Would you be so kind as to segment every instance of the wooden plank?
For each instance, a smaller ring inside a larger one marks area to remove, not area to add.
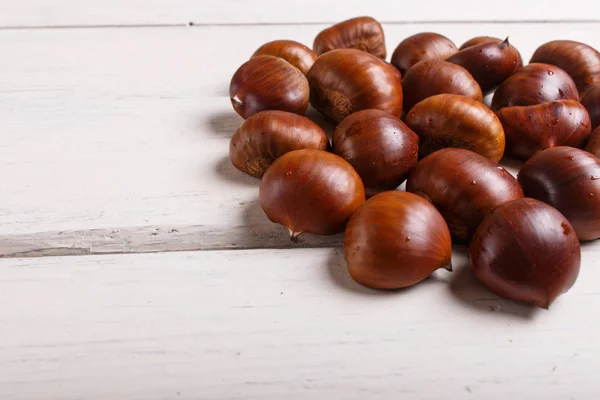
[[[455,272],[439,271],[434,277],[409,290],[379,293],[356,285],[348,276],[340,250],[330,249],[305,250],[241,251],[5,260],[0,263],[0,347],[0,398],[13,400],[54,399],[61,400],[122,398],[151,399],[362,399],[373,396],[378,398],[447,399],[592,399],[598,391],[597,371],[600,367],[600,326],[593,313],[600,305],[600,259],[597,251],[584,254],[585,266],[575,287],[548,310],[536,310],[496,298],[475,282],[466,269],[466,258],[458,253],[454,258]]]
[[[277,0],[248,0],[244,1],[228,0],[213,1],[209,0],[162,0],[141,2],[137,0],[90,0],[86,1],[66,0],[55,0],[51,2],[40,0],[27,0],[15,4],[8,2],[0,2],[0,26],[8,27],[23,26],[87,26],[169,24],[187,24],[191,22],[198,24],[329,23],[363,15],[370,15],[386,22],[461,21],[535,21],[582,20],[598,19],[596,15],[591,15],[587,12],[594,3],[589,0],[577,0],[570,2],[568,8],[559,0],[530,0],[526,2],[515,0],[482,4],[476,0],[465,0],[452,5],[438,0],[425,0],[399,3],[382,0],[365,1],[347,0],[341,7],[338,1],[328,0],[281,1]]]
[[[277,38],[290,38],[309,43],[321,26],[238,26],[230,27],[117,29],[113,30],[37,30],[0,32],[0,45],[7,58],[0,65],[0,204],[0,253],[6,255],[84,254],[97,252],[171,250],[290,246],[284,230],[267,220],[257,202],[257,180],[234,169],[228,159],[229,139],[241,121],[231,108],[227,94],[230,77],[238,66],[262,43]],[[483,34],[510,37],[527,59],[538,45],[551,38],[569,38],[586,41],[600,48],[600,24],[529,24],[420,24],[385,26],[390,49],[405,36],[421,31],[440,31],[460,43],[472,36]],[[310,238],[307,244],[319,246],[339,243],[339,238]],[[186,233],[177,236],[171,229]]]

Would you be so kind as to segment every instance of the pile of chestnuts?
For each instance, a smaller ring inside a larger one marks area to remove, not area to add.
[[[288,228],[292,241],[303,233],[327,235],[344,232],[344,254],[350,275],[357,283],[377,289],[396,289],[414,285],[441,268],[451,269],[452,243],[468,244],[471,272],[493,292],[502,297],[545,308],[574,285],[580,268],[580,242],[600,239],[600,53],[586,44],[561,39],[541,45],[526,66],[518,50],[506,39],[483,36],[473,38],[459,47],[446,37],[432,32],[418,33],[400,42],[388,62],[383,26],[371,17],[357,17],[332,26],[317,34],[312,47],[290,40],[278,40],[264,44],[232,75],[230,97],[234,110],[245,119],[230,141],[230,159],[235,168],[260,179],[259,203],[269,219]],[[324,128],[304,115],[310,105],[336,126],[331,139]],[[497,163],[506,156],[525,162],[516,178]],[[484,104],[484,96],[489,94],[492,102]]]

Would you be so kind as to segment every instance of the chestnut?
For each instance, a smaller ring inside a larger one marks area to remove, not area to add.
[[[600,157],[600,126],[598,126],[592,133],[584,149],[597,157]]]
[[[444,36],[436,33],[428,32],[424,32],[416,34],[405,39],[397,46],[391,58],[391,62],[401,73],[403,77],[408,70],[417,63],[424,60],[443,60],[457,52],[456,46],[451,40]]]
[[[379,191],[397,188],[405,179],[411,168],[415,166],[418,160],[418,136],[403,123],[399,118],[381,110],[368,109],[359,111],[348,116],[338,125],[333,135],[333,151],[352,165],[361,177],[368,194],[373,194]]]
[[[404,111],[407,112],[417,103],[426,98],[437,94],[448,93],[461,95],[469,97],[481,102],[483,98],[481,90],[478,84],[469,72],[464,68],[458,65],[441,60],[426,60],[418,63],[411,67],[406,73],[402,81]]]
[[[379,109],[400,117],[402,110],[402,88],[396,74],[388,64],[371,54],[355,49],[341,49],[330,51],[320,56],[316,61],[307,76],[310,87],[310,100],[313,107],[328,117],[339,123],[346,117],[354,112],[365,109]]]
[[[344,253],[350,275],[358,283],[372,288],[383,289],[397,289],[413,285],[428,277],[437,269],[444,268],[451,270],[451,239],[449,230],[444,220],[437,210],[426,200],[411,193],[396,191],[388,191],[376,195],[368,200],[351,218],[345,231],[344,244]]]
[[[420,138],[419,154],[421,158],[426,156],[440,149],[448,147],[463,148],[480,154],[494,162],[498,162],[503,156],[505,145],[505,139],[502,125],[496,115],[482,103],[468,97],[451,94],[439,94],[425,99],[415,105],[407,114],[405,122]]]
[[[574,285],[579,272],[581,255],[580,244],[569,221],[558,211],[550,206],[534,199],[524,198],[504,203],[493,210],[485,217],[473,237],[470,247],[471,270],[478,279],[494,293],[507,299],[529,303],[547,309],[556,298],[567,291]]]
[[[303,232],[326,235],[339,233],[343,231],[348,220],[365,201],[365,190],[360,177],[350,164],[337,155],[324,151],[312,149],[301,149],[286,153],[274,161],[264,174],[259,189],[259,203],[270,220],[288,227],[291,240],[297,240],[297,236]]]
[[[229,150],[231,163],[241,171],[260,178],[275,159],[290,151],[306,148],[311,148],[321,150],[327,150],[329,146],[329,140],[325,132],[315,123],[306,117],[287,112],[275,110],[259,112],[246,119],[231,138]]]
[[[377,57],[385,59],[386,55],[386,50],[384,32],[381,24],[371,17],[365,16],[350,19],[334,25],[320,32],[314,40],[313,49],[319,55],[335,49],[351,48],[356,49],[372,54]]]
[[[526,106],[539,104],[547,101],[562,100],[579,100],[578,90],[573,80],[565,71],[558,67],[550,64],[534,63],[521,68],[514,74],[504,81],[498,88],[494,94],[491,105],[491,108],[496,111],[504,107],[517,106]]]
[[[505,202],[523,197],[523,192],[517,180],[501,166],[478,154],[464,149],[446,148],[433,153],[421,160],[409,175],[406,186],[406,190],[419,195],[430,201],[440,212],[446,221],[454,238],[458,241],[468,241],[471,237],[482,220],[492,209]]]
[[[568,40],[556,40],[541,45],[534,53],[529,63],[544,63],[556,65],[566,71],[573,79],[578,88],[581,99],[593,85],[600,82],[600,53],[590,46],[579,42]]]
[[[304,74],[306,74],[318,56],[308,47],[301,43],[290,40],[276,40],[267,43],[258,48],[255,52],[252,57],[263,55],[269,55],[282,58],[300,70]]]
[[[509,42],[507,37],[502,43],[486,42],[468,47],[447,58],[447,61],[460,65],[467,69],[479,84],[484,95],[488,94],[496,88],[520,67],[519,62],[521,58],[519,53]]]
[[[600,83],[590,88],[582,99],[581,101],[589,113],[592,124],[592,128],[594,129],[600,125]]]
[[[485,43],[492,43],[499,44],[503,42],[503,39],[487,36],[479,36],[471,39],[461,45],[459,50],[463,50],[469,47]],[[523,67],[523,63],[521,55],[517,50],[518,59],[517,60],[517,68]]]
[[[282,58],[264,55],[252,58],[241,66],[232,77],[229,90],[231,102],[236,112],[244,118],[248,118],[252,115],[264,110],[280,110],[292,112],[302,115],[307,111],[310,91],[307,79],[302,72]]]
[[[551,101],[536,105],[505,107],[498,111],[497,115],[503,126],[506,139],[506,154],[525,161],[541,150],[557,146],[572,146],[577,147],[582,145],[591,134],[591,124],[589,116],[585,108],[576,100],[561,100],[559,101]]]
[[[539,152],[528,160],[518,173],[518,179],[526,196],[534,198],[549,204],[557,209],[568,219],[573,226],[579,239],[583,241],[592,240],[600,237],[600,160],[589,152],[571,147],[559,146]]]

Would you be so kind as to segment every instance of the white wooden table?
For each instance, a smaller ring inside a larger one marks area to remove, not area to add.
[[[422,31],[437,31],[460,43],[476,35],[509,36],[527,61],[535,48],[548,40],[566,38],[584,41],[600,49],[600,25],[595,1],[505,1],[501,2],[421,0],[417,2],[308,0],[302,1],[256,0],[237,1],[165,0],[0,0],[0,255],[0,383],[0,399],[401,399],[597,399],[600,388],[600,242],[583,246],[583,266],[577,285],[546,312],[496,298],[471,278],[464,249],[455,248],[453,273],[441,272],[414,288],[390,294],[369,290],[352,282],[346,270],[339,237],[307,237],[297,246],[288,240],[285,229],[269,222],[257,204],[257,180],[236,171],[228,162],[228,140],[241,121],[228,102],[228,83],[233,72],[261,43],[282,37],[311,44],[315,35],[329,23],[364,14],[384,21],[389,54],[404,37]]]

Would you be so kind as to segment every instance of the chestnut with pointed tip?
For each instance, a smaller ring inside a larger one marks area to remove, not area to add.
[[[507,37],[502,43],[486,42],[468,47],[449,57],[447,61],[460,65],[467,69],[479,84],[484,95],[490,93],[519,68],[520,54],[509,42]]]
[[[345,118],[337,127],[333,136],[333,151],[352,165],[361,177],[368,195],[383,190],[395,189],[405,180],[410,169],[416,165],[418,158],[418,136],[411,130],[397,117],[380,110],[370,109],[354,113]]]
[[[592,128],[594,129],[600,125],[600,84],[597,84],[589,89],[586,94],[582,99],[581,102],[588,112],[590,116],[592,123]]]
[[[236,112],[245,119],[261,111],[268,110],[280,110],[287,111],[302,115],[307,111],[310,91],[307,79],[302,72],[282,58],[264,55],[252,58],[241,66],[232,77],[229,90],[231,102]]]
[[[259,203],[270,220],[288,228],[291,239],[295,240],[300,233],[304,232],[325,235],[335,234],[343,231],[348,220],[365,201],[365,190],[360,177],[350,164],[337,155],[324,151],[312,149],[302,149],[286,153],[273,162],[263,176],[259,190]]]
[[[269,55],[282,58],[300,70],[305,75],[319,56],[308,47],[301,43],[290,40],[276,40],[264,44],[256,50],[252,57],[263,55]]]
[[[344,253],[350,275],[358,283],[372,288],[383,289],[396,289],[411,286],[425,279],[438,269],[443,268],[451,270],[451,239],[449,230],[444,220],[437,210],[426,200],[411,193],[396,191],[388,191],[376,195],[367,201],[351,218],[345,231],[344,244]]]
[[[482,103],[468,97],[451,94],[440,94],[426,99],[416,104],[407,114],[405,122],[420,138],[419,157],[424,157],[440,149],[450,147],[466,149],[480,154],[494,162],[498,162],[504,153],[505,143],[504,131],[498,117]]]
[[[381,24],[371,17],[364,16],[350,19],[334,25],[320,32],[314,40],[313,49],[319,55],[335,49],[351,48],[356,49],[372,54],[377,57],[385,59],[386,55],[386,50],[384,33]]]
[[[501,84],[494,94],[491,105],[491,108],[496,111],[504,107],[536,105],[547,101],[564,100],[579,100],[578,91],[574,81],[565,71],[558,67],[550,64],[538,63],[534,63],[521,68]]]
[[[485,43],[490,43],[501,44],[504,40],[499,38],[487,36],[479,36],[471,39],[462,44],[459,50],[463,50],[469,47]],[[521,54],[517,51],[518,54],[517,67],[518,68],[522,67],[523,65]]]
[[[526,196],[534,198],[549,204],[559,210],[572,224],[580,240],[585,241],[600,238],[600,160],[589,152],[571,147],[559,146],[542,151],[530,158],[523,166],[519,172],[518,179]]]
[[[246,119],[231,138],[229,150],[231,163],[241,171],[260,178],[275,159],[290,151],[307,148],[322,150],[327,150],[329,146],[329,139],[323,130],[315,123],[306,117],[287,112],[274,110],[260,112]]]
[[[579,242],[570,223],[560,212],[548,205],[534,199],[524,198],[502,204],[485,217],[476,232],[470,246],[471,271],[489,289],[496,294],[507,299],[528,303],[547,309],[557,297],[566,292],[574,285],[579,273],[581,254]]]
[[[435,206],[445,219],[451,231],[453,238],[459,241],[468,241],[471,237],[482,220],[492,209],[508,201],[523,197],[523,192],[517,180],[501,166],[478,154],[464,149],[448,148],[437,151],[421,160],[409,175],[406,186],[406,190],[419,195],[430,201]]]
[[[456,46],[451,40],[444,36],[436,33],[428,32],[424,32],[416,34],[405,39],[397,46],[391,58],[391,63],[401,72],[402,76],[414,65],[423,60],[444,60],[459,51]]]
[[[580,97],[583,98],[587,91],[594,85],[600,82],[600,53],[592,47],[580,42],[568,40],[556,40],[541,45],[534,53],[529,63],[544,63],[556,65],[566,71],[573,79],[578,88]]]
[[[330,51],[320,56],[316,61],[307,76],[310,87],[310,101],[313,107],[328,117],[339,123],[350,114],[365,109],[379,109],[400,117],[402,110],[402,88],[396,74],[388,64],[371,54],[356,49],[340,49]]]
[[[466,96],[480,102],[483,100],[482,92],[478,84],[469,72],[464,68],[458,65],[441,60],[426,60],[418,63],[411,67],[406,73],[402,81],[404,111],[407,112],[416,104],[425,98],[444,93],[456,94]]]
[[[585,151],[587,151],[596,156],[596,157],[600,157],[600,126],[598,126],[592,133],[585,147]]]

